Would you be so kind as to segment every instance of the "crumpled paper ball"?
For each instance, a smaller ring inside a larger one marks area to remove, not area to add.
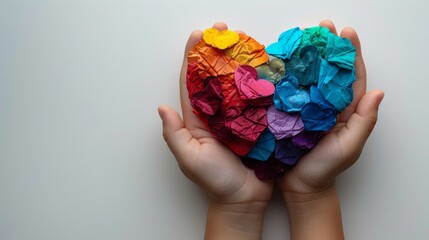
[[[353,99],[352,85],[355,80],[354,62],[356,51],[350,40],[337,36],[324,27],[318,26],[302,30],[297,27],[286,31],[279,35],[278,41],[266,47],[247,35],[227,30],[222,31],[212,28],[205,30],[202,38],[189,52],[186,84],[189,94],[189,98],[194,112],[206,126],[214,137],[242,158],[243,163],[254,170],[259,179],[279,178],[298,162],[301,157],[317,145],[318,141],[336,124],[337,115],[347,107]]]

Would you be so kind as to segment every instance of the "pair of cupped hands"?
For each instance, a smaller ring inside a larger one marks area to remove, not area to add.
[[[163,105],[159,107],[158,111],[163,123],[163,136],[171,151],[174,155],[180,168],[189,179],[206,191],[212,202],[223,205],[238,206],[247,205],[246,209],[264,212],[269,203],[276,182],[286,203],[297,201],[310,201],[335,188],[335,177],[356,162],[360,155],[367,139],[371,133],[377,121],[378,108],[384,96],[383,91],[375,90],[367,92],[366,87],[367,83],[366,72],[359,39],[354,29],[345,27],[340,33],[341,37],[350,39],[356,49],[356,57],[355,61],[356,79],[353,85],[354,98],[352,103],[338,116],[337,124],[320,141],[316,147],[302,157],[292,169],[279,179],[262,181],[257,178],[252,170],[245,167],[238,156],[213,137],[209,131],[193,112],[188,96],[186,85],[187,55],[189,51],[202,37],[202,32],[198,30],[191,33],[186,46],[184,60],[180,75],[180,96],[183,120],[175,110],[170,107]],[[338,34],[333,22],[326,20],[319,24],[326,27],[334,34]],[[229,28],[223,23],[217,23],[212,26],[220,31]]]

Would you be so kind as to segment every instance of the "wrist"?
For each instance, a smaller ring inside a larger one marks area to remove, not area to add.
[[[312,188],[308,187],[303,191],[282,191],[282,196],[286,206],[291,205],[297,206],[301,206],[316,205],[320,200],[332,198],[337,198],[336,187],[334,181],[325,186],[316,188]]]
[[[228,204],[211,202],[209,206],[207,217],[205,239],[261,239],[262,233],[263,219],[267,203]]]
[[[288,212],[292,239],[340,239],[344,239],[344,235],[342,226],[342,222],[340,205],[335,186],[335,184],[325,189],[316,192],[306,193],[284,193],[283,195]]]

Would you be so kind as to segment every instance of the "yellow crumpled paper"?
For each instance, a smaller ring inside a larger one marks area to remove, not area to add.
[[[219,31],[218,29],[212,28],[208,28],[210,29],[206,29],[203,33],[203,38],[206,43],[210,45],[219,49],[223,50],[229,47],[230,47],[239,41],[239,36],[236,32],[228,30]]]

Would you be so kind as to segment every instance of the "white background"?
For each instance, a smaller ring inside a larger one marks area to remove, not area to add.
[[[380,88],[386,92],[378,124],[357,164],[340,176],[337,181],[342,205],[343,221],[347,239],[429,239],[428,148],[428,85],[429,28],[426,1],[328,1],[255,1],[209,0],[191,1],[145,0],[103,1],[89,0],[71,1],[10,1],[0,0],[0,240],[99,239],[203,239],[207,199],[204,193],[183,176],[161,136],[161,123],[155,108],[163,102],[179,109],[178,76],[186,40],[192,30],[209,28],[215,21],[226,21],[233,30],[242,30],[265,45],[274,41],[281,32],[294,26],[309,27],[326,18],[333,20],[339,28],[352,25],[359,33],[368,70],[369,89]],[[279,196],[276,192],[265,217],[264,240],[289,239],[287,214]]]

